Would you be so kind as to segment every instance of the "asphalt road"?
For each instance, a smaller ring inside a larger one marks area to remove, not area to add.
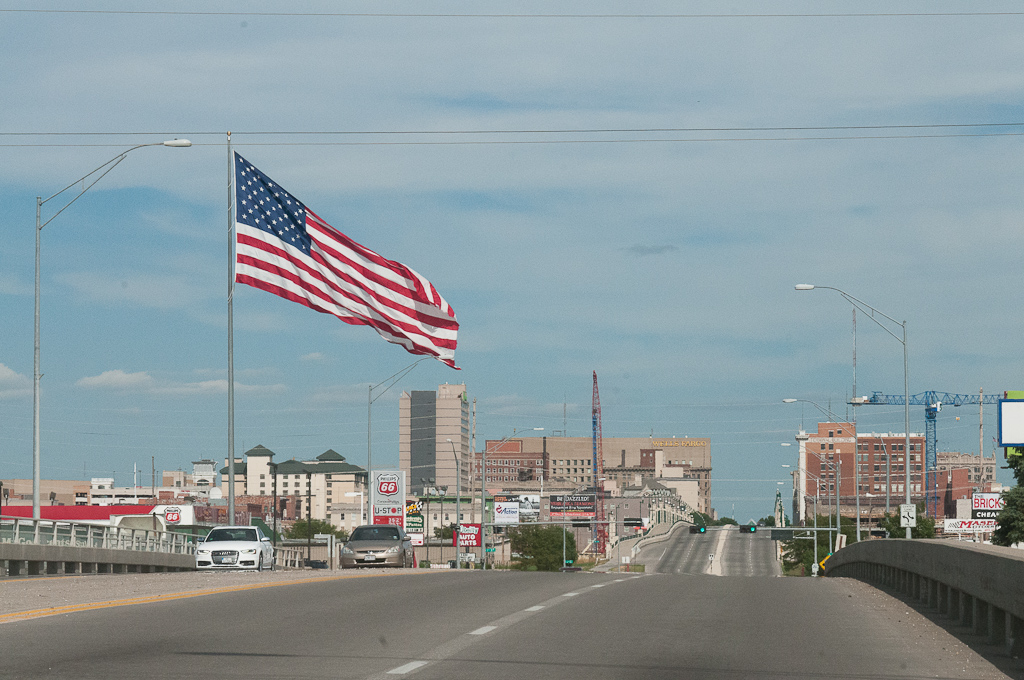
[[[109,606],[0,624],[0,677],[9,678],[391,678],[550,678],[585,677],[589,679],[748,678],[996,678],[1007,677],[959,641],[905,605],[862,583],[845,579],[797,579],[665,574],[566,574],[503,572],[430,572],[424,570],[361,578],[348,574],[327,580],[273,583],[268,575],[254,575],[247,589],[127,606]],[[55,588],[75,581],[55,580]]]
[[[650,546],[641,553],[638,561],[644,563],[648,572],[671,574],[734,576],[781,576],[781,568],[775,557],[775,543],[770,540],[768,529],[753,534],[741,533],[734,527],[711,527],[706,534],[691,534],[684,530],[678,530],[667,540]]]

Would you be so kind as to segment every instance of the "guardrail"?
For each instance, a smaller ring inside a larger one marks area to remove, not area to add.
[[[1024,551],[982,544],[941,540],[884,539],[857,542],[835,553],[825,564],[825,575],[854,578],[896,590],[969,628],[974,635],[986,635],[990,644],[1003,645],[1012,656],[1024,656]]]
[[[68,521],[39,520],[0,516],[0,543],[6,543],[131,550],[180,554],[193,554],[197,535],[156,530],[106,526]]]
[[[69,521],[40,520],[0,516],[0,576],[81,573],[114,573],[185,570],[194,568],[193,552],[196,539],[195,535],[155,530],[105,526]]]

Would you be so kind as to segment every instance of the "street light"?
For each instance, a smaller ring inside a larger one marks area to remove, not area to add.
[[[841,468],[824,460],[819,453],[813,453],[822,464],[831,466],[835,473],[836,506],[837,526],[841,526],[840,517],[840,486]],[[857,458],[858,454],[855,436],[855,449],[854,454],[856,497],[856,505],[857,517],[856,526],[857,540],[859,541],[860,533],[859,476],[857,468],[859,465]],[[835,414],[829,410],[813,401],[804,399],[786,398],[782,403],[794,403],[799,402],[808,403],[814,406],[833,422],[837,423],[841,422]]]
[[[40,380],[42,376],[40,365],[40,262],[41,230],[51,222],[122,161],[131,152],[140,148],[152,146],[162,146],[183,148],[191,146],[191,141],[184,139],[176,139],[157,143],[140,144],[127,149],[46,199],[36,196],[35,248],[34,314],[34,364],[33,387],[33,519],[40,520]],[[45,222],[41,221],[42,206],[77,185],[87,181],[91,181],[50,217]]]
[[[903,348],[905,396],[905,416],[904,483],[907,506],[911,503],[910,485],[911,478],[908,464],[910,448],[909,406],[909,389],[908,352],[906,332],[907,321],[900,322],[838,288],[826,286],[816,286],[820,288],[836,291],[855,307],[865,313],[879,326],[899,342]],[[902,329],[902,337],[898,336],[877,318],[876,313]],[[796,284],[795,289],[799,291],[812,290],[817,287],[812,284]],[[906,538],[911,539],[911,529],[908,525],[906,529]],[[927,499],[928,488],[924,488],[925,498]]]
[[[487,476],[486,459],[488,450],[485,445],[481,460],[481,552],[482,569],[486,570],[486,486]],[[492,446],[490,450],[494,451],[503,444],[516,436],[517,431],[514,427],[512,434],[507,436]],[[533,428],[524,428],[524,430],[543,431],[544,427],[535,427]]]
[[[419,363],[433,357],[423,357],[402,369],[388,378],[374,385],[368,386],[368,393],[367,436],[367,484],[371,483],[368,475],[372,475],[372,449],[371,440],[372,404],[419,364]],[[373,391],[388,382],[386,387],[378,393],[376,397],[373,396]],[[364,504],[362,510],[365,516],[369,516],[368,509]]]
[[[456,520],[455,527],[453,531],[453,542],[456,548],[456,569],[461,569],[458,552],[457,537],[461,530],[461,516],[460,512],[461,504],[461,467],[459,455],[456,453],[454,444],[450,438],[445,440],[451,445],[456,464],[457,475],[456,496]],[[442,544],[443,542],[443,534],[442,536]]]

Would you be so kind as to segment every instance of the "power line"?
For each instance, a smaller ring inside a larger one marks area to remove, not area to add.
[[[319,131],[297,130],[255,131],[233,130],[232,135],[280,136],[297,135],[470,135],[493,134],[593,134],[696,132],[741,132],[871,130],[974,128],[991,127],[1024,127],[1024,121],[1019,122],[884,124],[878,125],[784,126],[732,127],[673,127],[593,128],[513,129],[423,130],[323,130]],[[193,136],[225,136],[225,131],[179,131],[132,131],[128,132],[92,131],[0,132],[0,137],[37,136],[162,136],[186,134]]]
[[[57,9],[0,9],[1,13],[100,15],[184,16],[235,17],[297,17],[320,18],[438,18],[503,19],[739,19],[762,18],[892,18],[929,17],[989,17],[1022,16],[1024,12],[1003,11],[935,12],[877,12],[847,13],[707,13],[623,14],[601,13],[584,14],[580,13],[519,13],[394,13],[372,12],[271,12],[249,11],[244,12],[214,11],[148,10],[79,10]]]
[[[461,141],[323,142],[264,142],[244,143],[248,147],[346,147],[369,146],[480,146],[523,145],[570,145],[682,143],[782,142],[813,141],[849,141],[915,139],[937,139],[1015,137],[1024,136],[1023,133],[936,134],[912,135],[848,135],[787,137],[671,138],[580,140],[487,140]],[[0,144],[0,148],[121,148],[124,144]],[[225,146],[221,143],[193,143],[193,146]]]

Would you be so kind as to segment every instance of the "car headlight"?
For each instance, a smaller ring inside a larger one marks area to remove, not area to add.
[[[242,550],[241,553],[244,554],[255,554],[259,551],[255,548],[249,548],[251,549]]]
[[[201,555],[208,555],[210,551],[207,549],[200,549],[196,551],[196,554]]]
[[[400,551],[400,546],[396,545],[397,546],[393,546],[386,551],[385,550],[385,554],[398,554]]]
[[[342,554],[354,555],[356,551],[354,551],[346,545],[347,546],[343,546],[342,551],[341,549]]]

